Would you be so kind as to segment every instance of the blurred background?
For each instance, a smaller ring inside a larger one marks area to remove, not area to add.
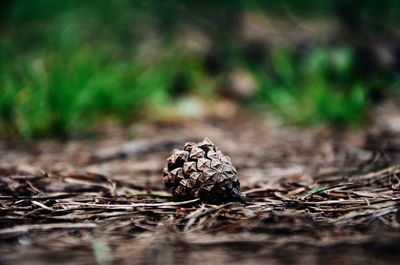
[[[395,0],[379,1],[320,1],[316,0],[294,1],[233,0],[229,1],[123,0],[106,1],[48,0],[1,0],[0,6],[0,137],[34,139],[46,137],[83,137],[97,135],[103,126],[128,127],[139,122],[211,118],[232,119],[241,114],[265,113],[282,123],[310,126],[320,125],[337,126],[363,126],[371,120],[370,109],[387,101],[398,102],[400,81],[400,2]]]

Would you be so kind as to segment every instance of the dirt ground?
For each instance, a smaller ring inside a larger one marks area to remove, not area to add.
[[[398,113],[385,111],[366,129],[299,128],[276,125],[268,119],[258,116],[246,116],[227,121],[214,120],[143,124],[134,128],[136,139],[124,130],[111,131],[108,136],[98,140],[46,141],[31,143],[4,141],[0,143],[0,264],[252,264],[398,264],[400,241],[400,121]],[[220,205],[209,205],[191,201],[176,202],[164,191],[161,171],[172,148],[181,148],[186,141],[198,141],[207,136],[228,155],[238,170],[242,189],[249,198],[248,204],[232,203]]]

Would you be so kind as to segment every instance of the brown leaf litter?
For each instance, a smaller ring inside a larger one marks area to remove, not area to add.
[[[180,127],[182,142],[175,139],[177,129],[162,125],[160,129],[164,138],[140,140],[142,144],[110,143],[80,143],[68,148],[63,143],[51,143],[50,147],[42,146],[42,155],[4,148],[0,165],[0,264],[44,264],[57,262],[63,264],[185,264],[250,263],[261,264],[264,259],[271,264],[319,264],[322,260],[331,265],[353,256],[354,264],[362,264],[368,261],[378,261],[379,252],[385,257],[385,264],[396,264],[400,242],[400,166],[395,148],[385,157],[370,149],[372,138],[360,132],[357,144],[347,144],[355,135],[321,130],[311,131],[293,129],[263,131],[262,127],[250,123],[235,131],[210,124],[206,131],[196,123]],[[243,191],[249,199],[246,204],[232,202],[218,205],[200,203],[198,199],[176,202],[162,188],[162,167],[171,147],[180,146],[187,139],[198,139],[205,133],[210,134],[230,155],[233,163],[238,169]],[[66,148],[57,158],[48,154],[57,151],[58,147]],[[116,150],[104,152],[101,148],[112,148]],[[373,135],[374,142],[380,136]]]

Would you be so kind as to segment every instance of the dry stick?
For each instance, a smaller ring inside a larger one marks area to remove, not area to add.
[[[201,217],[213,212],[219,211],[220,209],[224,208],[233,204],[234,203],[228,203],[218,206],[212,206],[208,208],[203,207],[198,209],[195,211],[187,215],[184,219],[188,219],[189,220],[185,226],[184,231],[189,231],[189,229],[195,222],[197,220]]]
[[[36,201],[32,201],[32,204],[36,204],[35,205],[40,207],[44,209],[49,211],[53,211],[53,209],[41,203]]]
[[[307,205],[345,205],[362,204],[360,205],[368,204],[362,199],[355,199],[351,200],[330,200],[326,201],[308,202],[301,202],[302,204]],[[369,202],[370,204],[374,204],[389,201],[396,201],[400,200],[400,198],[394,197],[395,198],[387,199],[380,199],[370,200]]]
[[[44,224],[22,225],[16,226],[9,228],[1,229],[0,231],[0,235],[4,235],[27,232],[31,230],[42,230],[59,229],[68,228],[66,229],[75,228],[94,228],[98,226],[94,223],[56,223],[54,224]]]
[[[286,190],[282,189],[273,189],[266,187],[262,187],[264,188],[256,188],[245,191],[243,193],[247,195],[254,193],[265,192],[277,192],[275,191],[282,192],[286,192]]]
[[[155,203],[139,203],[129,204],[125,205],[125,204],[120,205],[110,204],[101,204],[87,203],[83,203],[69,202],[63,204],[65,205],[73,205],[88,206],[101,208],[116,209],[127,209],[127,210],[138,207],[154,207],[173,206],[177,206],[190,204],[196,202],[197,202],[201,199],[197,198],[197,199],[179,202],[175,202]]]
[[[60,199],[72,197],[80,195],[82,195],[82,193],[60,193],[60,194],[44,196],[0,196],[0,200],[43,200],[56,199]],[[87,195],[96,194],[98,193],[86,193]]]
[[[303,199],[304,199],[311,196],[311,195],[315,195],[320,193],[323,192],[334,189],[341,187],[345,187],[347,186],[354,185],[354,183],[342,183],[344,184],[339,184],[324,188],[321,189],[312,193],[306,194]]]
[[[333,220],[329,221],[329,223],[338,223],[336,224],[344,223],[347,221],[353,220],[354,218],[366,216],[377,217],[383,216],[390,213],[395,212],[397,209],[394,207],[388,207],[388,209],[386,208],[379,210],[368,210],[360,212],[351,212],[344,215],[340,217]]]

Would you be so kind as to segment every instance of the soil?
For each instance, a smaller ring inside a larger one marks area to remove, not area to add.
[[[400,241],[400,132],[391,122],[374,124],[365,129],[300,128],[275,125],[266,118],[246,116],[227,121],[209,119],[205,121],[179,121],[172,123],[153,123],[141,125],[139,137],[132,137],[124,131],[114,131],[108,136],[98,140],[44,141],[32,143],[2,141],[0,145],[0,264],[239,264],[398,264]],[[204,204],[197,201],[174,201],[164,189],[161,172],[172,149],[181,148],[186,141],[199,141],[208,136],[227,155],[238,170],[242,190],[249,198],[247,203],[229,203],[221,205]]]

